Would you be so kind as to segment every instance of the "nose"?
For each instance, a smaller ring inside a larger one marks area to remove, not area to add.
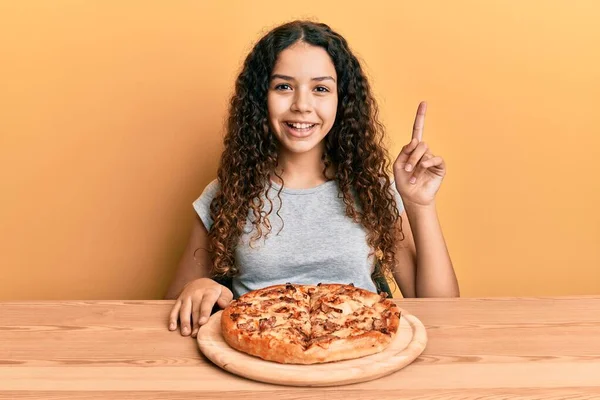
[[[312,102],[310,94],[305,90],[296,90],[294,100],[291,107],[292,111],[304,113],[305,112],[310,112],[312,109]]]

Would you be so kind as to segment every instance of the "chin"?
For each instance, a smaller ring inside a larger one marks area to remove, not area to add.
[[[285,150],[291,153],[298,154],[306,153],[311,151],[314,150],[317,145],[318,144],[310,144],[306,143],[307,144],[285,144],[282,146],[286,149]]]

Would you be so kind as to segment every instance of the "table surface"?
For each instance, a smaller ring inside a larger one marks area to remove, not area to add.
[[[404,369],[374,381],[344,386],[321,388],[297,388],[256,382],[233,375],[215,366],[201,354],[195,340],[167,330],[166,325],[172,301],[48,301],[0,302],[0,399],[166,399],[316,399],[320,398],[335,399],[503,399],[508,398],[531,399],[600,399],[600,296],[515,298],[395,299],[403,309],[419,318],[427,329],[428,344],[421,356]]]

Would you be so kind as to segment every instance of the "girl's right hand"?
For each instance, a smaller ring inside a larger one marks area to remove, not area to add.
[[[191,332],[192,337],[196,337],[199,328],[208,321],[215,302],[223,309],[233,300],[233,294],[229,289],[209,278],[201,278],[192,281],[185,285],[170,313],[168,329],[171,331],[177,330],[177,321],[179,316],[181,328],[181,336],[188,336]]]

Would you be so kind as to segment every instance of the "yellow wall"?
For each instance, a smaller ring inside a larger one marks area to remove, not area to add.
[[[600,26],[600,3],[593,0],[532,1],[416,1],[388,2],[270,1],[92,2],[65,1],[3,1],[0,5],[0,299],[143,299],[161,298],[187,239],[193,214],[191,203],[216,173],[226,106],[239,65],[256,39],[276,24],[301,16],[325,21],[345,36],[366,67],[380,103],[383,120],[389,131],[392,154],[409,139],[415,108],[422,98],[430,103],[424,138],[447,161],[449,173],[439,194],[439,213],[464,296],[600,294],[600,110]]]

